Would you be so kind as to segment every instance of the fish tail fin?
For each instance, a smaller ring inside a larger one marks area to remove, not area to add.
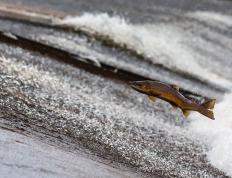
[[[216,101],[215,99],[210,99],[206,100],[204,103],[200,104],[206,109],[214,109],[214,108]]]
[[[205,116],[213,120],[215,120],[213,111],[205,109],[201,109],[199,112]]]

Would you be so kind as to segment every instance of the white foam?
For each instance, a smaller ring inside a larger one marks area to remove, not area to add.
[[[191,132],[195,133],[197,137],[202,139],[202,141],[206,142],[209,148],[210,149],[206,152],[208,159],[211,163],[211,164],[225,172],[230,176],[232,176],[232,94],[226,94],[224,100],[220,103],[216,104],[214,111],[215,116],[216,120],[214,121],[204,118],[198,114],[195,114],[191,116],[192,121],[190,127]]]
[[[133,24],[122,18],[118,16],[114,16],[112,17],[105,13],[101,14],[92,14],[86,13],[81,16],[73,17],[68,17],[63,20],[60,24],[71,26],[76,29],[81,29],[89,32],[93,34],[100,34],[111,38],[116,43],[120,44],[121,46],[125,45],[129,48],[136,51],[144,56],[150,60],[154,63],[162,64],[172,69],[176,69],[196,76],[204,80],[207,80],[215,84],[220,85],[223,87],[228,88],[228,86],[232,86],[231,82],[226,79],[221,77],[203,66],[201,66],[200,62],[203,56],[199,57],[199,54],[196,54],[196,50],[194,50],[186,44],[186,41],[192,41],[193,36],[189,36],[186,32],[186,30],[181,27],[176,26],[172,24],[165,24],[161,23],[157,24]]]

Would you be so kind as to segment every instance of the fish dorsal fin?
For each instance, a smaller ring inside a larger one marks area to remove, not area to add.
[[[177,90],[178,92],[179,90],[179,86],[172,84],[171,87]]]
[[[182,110],[183,113],[186,118],[190,115],[190,111],[188,110]]]
[[[210,99],[206,100],[203,104],[201,104],[204,108],[209,109],[214,109],[214,104],[215,106],[216,100],[214,99]]]
[[[155,102],[156,101],[156,97],[152,96],[148,96],[151,101]]]

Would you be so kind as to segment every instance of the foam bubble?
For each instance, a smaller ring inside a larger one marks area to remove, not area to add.
[[[192,115],[191,117],[192,121],[190,125],[191,132],[195,133],[197,137],[200,137],[203,141],[207,143],[209,149],[206,153],[209,161],[211,162],[211,164],[225,172],[230,176],[232,176],[232,150],[231,152],[232,146],[232,94],[229,94],[225,95],[224,100],[220,103],[215,105],[214,113],[215,115],[216,120],[212,121],[206,118],[205,119],[201,116],[197,114]]]

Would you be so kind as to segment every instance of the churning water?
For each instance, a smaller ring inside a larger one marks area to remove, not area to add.
[[[125,162],[145,172],[152,173],[162,172],[164,177],[200,177],[198,175],[209,177],[217,177],[222,174],[210,166],[206,167],[204,153],[206,153],[208,161],[215,167],[232,176],[232,156],[230,151],[232,147],[232,105],[230,92],[223,97],[217,94],[218,103],[214,109],[216,120],[212,121],[197,113],[193,113],[188,121],[184,121],[180,111],[172,109],[169,104],[159,100],[155,103],[150,102],[142,95],[135,92],[123,83],[113,81],[106,78],[91,74],[81,69],[66,65],[42,56],[38,56],[29,51],[1,44],[0,70],[7,75],[0,76],[1,80],[11,82],[16,86],[5,89],[12,93],[24,92],[26,96],[36,99],[36,104],[42,106],[44,113],[33,117],[37,111],[29,109],[22,103],[16,105],[25,107],[23,111],[31,118],[33,123],[37,121],[45,127],[50,127],[62,134],[67,133],[83,142],[92,150],[103,155],[111,155],[117,161]],[[180,87],[195,91],[200,91],[205,95],[209,95],[214,86],[230,91],[232,83],[232,61],[230,57],[232,56],[231,25],[232,16],[208,11],[179,12],[172,9],[168,14],[160,15],[153,23],[132,22],[120,16],[103,13],[86,13],[80,16],[72,17],[67,17],[59,22],[60,25],[67,25],[75,29],[87,32],[93,36],[97,36],[124,50],[132,53],[116,55],[117,51],[113,53],[107,51],[104,45],[99,45],[102,50],[91,48],[96,44],[89,39],[81,41],[81,36],[74,39],[72,35],[67,33],[63,34],[51,29],[47,31],[41,28],[39,33],[30,26],[30,35],[26,30],[26,37],[34,36],[41,41],[45,41],[67,50],[95,59],[96,64],[99,59],[106,63],[110,61],[113,66],[127,70],[147,76],[156,77],[153,65],[158,64],[164,66],[172,72],[159,74],[159,80],[180,84]],[[10,31],[14,28],[16,33],[25,28],[14,21],[14,25],[8,24]],[[173,76],[178,72],[183,75],[179,78]],[[2,101],[3,104],[15,104],[10,102]],[[133,57],[135,53],[140,54],[138,58]],[[20,89],[22,83],[27,87]],[[206,83],[213,84],[205,87]],[[8,25],[2,25],[4,29]],[[193,76],[188,78],[184,75]],[[205,83],[200,85],[199,81]],[[198,79],[193,82],[194,78]]]
[[[207,151],[208,160],[216,167],[222,170],[231,176],[232,174],[232,151],[231,153],[232,145],[232,109],[231,111],[232,105],[232,94],[226,94],[222,102],[218,103],[215,107],[214,112],[216,120],[212,122],[212,121],[204,119],[200,116],[196,114],[192,115],[191,117],[190,132],[194,133],[199,137],[201,138],[208,144],[209,148]]]
[[[168,23],[160,22],[149,24],[133,24],[124,18],[117,16],[110,16],[107,14],[93,14],[87,13],[81,16],[75,17],[68,17],[64,19],[62,23],[71,26],[76,29],[80,29],[88,31],[94,35],[99,34],[114,41],[117,45],[125,46],[129,49],[143,55],[145,60],[149,60],[155,64],[161,64],[171,69],[185,72],[199,78],[204,81],[208,81],[214,84],[230,90],[232,78],[232,60],[228,58],[232,57],[232,41],[222,34],[230,27],[231,28],[232,17],[212,12],[198,11],[184,14],[186,20],[174,20]],[[232,177],[232,94],[226,94],[216,105],[214,111],[216,121],[207,120],[204,116],[195,113],[190,116],[190,122],[187,127],[189,134],[195,136],[207,145],[205,152],[210,163]]]

